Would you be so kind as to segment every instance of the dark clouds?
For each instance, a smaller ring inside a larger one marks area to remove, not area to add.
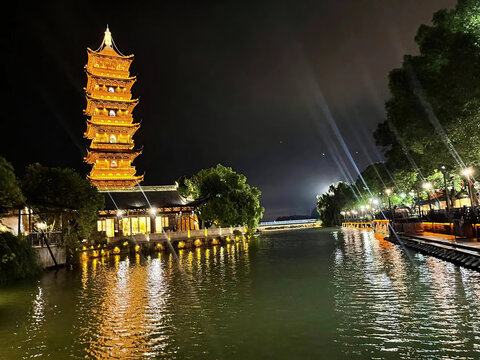
[[[2,55],[7,88],[2,125],[7,136],[1,147],[1,154],[11,161],[20,174],[26,164],[37,161],[50,166],[69,166],[84,172],[89,170],[83,163],[85,119],[82,113],[85,103],[83,89],[87,81],[82,68],[86,62],[86,47],[96,48],[100,44],[107,22],[120,51],[137,55],[132,67],[139,80],[132,90],[141,100],[134,114],[143,124],[136,136],[136,143],[144,146],[144,152],[135,163],[139,172],[146,172],[145,184],[170,184],[181,175],[190,175],[200,169],[222,163],[247,175],[249,182],[262,189],[267,218],[297,213],[309,213],[314,205],[316,194],[324,190],[329,183],[355,175],[343,150],[328,125],[320,100],[323,96],[353,158],[361,168],[382,158],[371,139],[371,132],[384,117],[383,102],[388,97],[387,74],[391,69],[400,65],[403,54],[417,51],[412,39],[420,23],[428,23],[435,9],[454,6],[453,0],[351,1],[315,1],[197,2],[131,2],[123,4],[107,2],[43,2],[35,8],[25,6],[11,13],[2,33]],[[338,169],[343,161],[347,169]]]

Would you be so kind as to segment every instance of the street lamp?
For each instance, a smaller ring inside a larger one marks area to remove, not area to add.
[[[429,190],[432,188],[432,184],[429,182],[424,182],[423,185],[422,185],[425,190],[427,194],[428,203],[429,205],[429,209],[432,210],[430,199],[430,195]]]
[[[468,178],[473,174],[473,169],[471,168],[464,168],[461,173],[462,173],[462,175]]]
[[[441,171],[443,175],[444,185],[445,198],[447,213],[450,209],[449,198],[448,193],[447,180],[446,178],[447,174],[447,170],[445,166],[441,166]]]
[[[461,173],[466,179],[468,182],[468,187],[469,195],[472,208],[474,205],[474,200],[472,188],[472,181],[473,169],[468,167],[469,168],[464,168]]]
[[[392,190],[388,188],[386,189],[385,190],[386,195],[387,193],[389,207],[390,217],[391,215],[393,222],[394,220],[394,215],[392,211],[391,202],[390,195],[391,197],[392,191]]]

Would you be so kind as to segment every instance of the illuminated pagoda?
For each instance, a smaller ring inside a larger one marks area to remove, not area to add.
[[[109,238],[128,236],[136,236],[153,239],[163,236],[164,232],[185,232],[199,229],[200,224],[194,210],[202,202],[180,196],[177,185],[151,186],[138,186],[145,176],[137,176],[132,162],[142,151],[135,148],[133,137],[141,125],[134,122],[132,112],[138,103],[138,99],[132,99],[131,89],[136,80],[135,76],[130,76],[129,68],[133,60],[133,55],[124,56],[116,47],[111,34],[107,26],[103,41],[99,48],[95,51],[88,48],[88,62],[85,68],[88,79],[86,89],[87,106],[84,112],[88,117],[85,137],[91,141],[85,161],[93,166],[88,177],[93,185],[97,187],[105,199],[105,208],[99,212],[100,218],[97,223],[97,230],[104,233]]]
[[[88,62],[85,68],[88,79],[86,89],[87,105],[84,113],[88,116],[87,127],[84,137],[91,141],[85,161],[93,166],[88,177],[93,185],[100,190],[121,189],[130,189],[143,180],[143,175],[137,177],[135,167],[131,164],[137,156],[141,154],[141,150],[135,148],[133,136],[140,126],[139,122],[134,124],[132,113],[139,99],[132,99],[131,88],[137,78],[130,75],[129,68],[133,60],[133,55],[123,56],[115,45],[107,25],[103,42],[96,51],[87,48],[88,56]]]

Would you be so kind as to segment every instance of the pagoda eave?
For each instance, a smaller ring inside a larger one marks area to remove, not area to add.
[[[107,150],[109,151],[99,149],[95,149],[89,148],[87,152],[87,156],[84,159],[85,162],[92,164],[99,160],[127,160],[132,161],[138,156],[142,153],[142,151],[134,150]]]
[[[100,190],[107,190],[128,189],[134,187],[144,179],[144,175],[140,175],[142,176],[137,176],[131,179],[100,179],[92,178],[88,177],[93,185],[97,187]]]
[[[87,47],[87,52],[88,54],[97,55],[103,57],[107,57],[112,59],[116,59],[120,57],[120,58],[125,59],[132,59],[132,61],[134,56],[133,54],[127,55],[121,55],[117,53],[115,54],[117,55],[111,54],[107,54],[99,52],[98,52]]]

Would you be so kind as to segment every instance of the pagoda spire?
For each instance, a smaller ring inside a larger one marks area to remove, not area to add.
[[[108,25],[107,26],[104,37],[104,44],[107,46],[112,47],[112,36],[110,31]]]

